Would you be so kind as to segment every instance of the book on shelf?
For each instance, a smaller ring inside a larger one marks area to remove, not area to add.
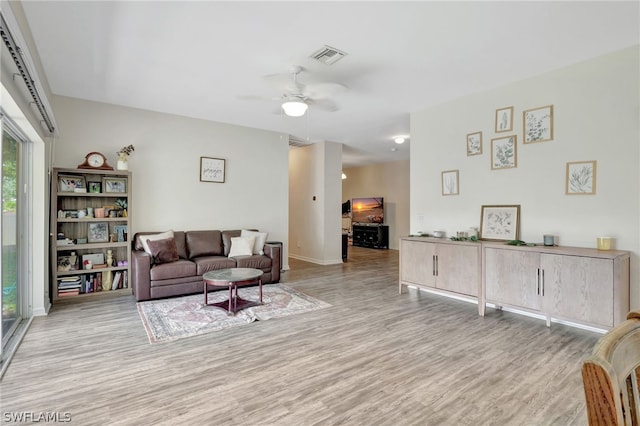
[[[125,270],[123,272],[123,281],[122,288],[128,288],[128,272],[129,271]]]
[[[58,297],[64,297],[71,296],[75,296],[80,294],[80,290],[78,289],[70,289],[68,290],[58,290]]]
[[[121,277],[122,273],[120,271],[116,271],[118,272],[115,272],[112,285],[112,290],[116,290],[120,284]]]

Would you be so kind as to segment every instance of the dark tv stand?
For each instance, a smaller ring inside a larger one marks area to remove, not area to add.
[[[369,225],[357,224],[353,224],[352,228],[353,236],[353,246],[381,249],[388,249],[388,233],[389,227],[385,225],[379,225],[375,224]]]

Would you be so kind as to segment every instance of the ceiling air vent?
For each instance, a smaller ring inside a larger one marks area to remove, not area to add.
[[[332,65],[348,54],[335,48],[325,45],[320,49],[313,53],[310,57],[314,59],[327,65]]]
[[[293,149],[303,147],[311,144],[311,143],[303,141],[303,140],[296,138],[290,136],[289,141],[289,145],[291,149]]]

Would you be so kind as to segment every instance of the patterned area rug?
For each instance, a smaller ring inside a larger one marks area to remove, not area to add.
[[[227,315],[226,310],[203,305],[203,294],[140,302],[137,303],[138,310],[151,344],[169,341],[207,333],[260,320],[262,321],[326,308],[331,305],[281,284],[263,285],[263,304],[242,310],[233,315]],[[238,288],[238,295],[244,299],[252,301],[259,301],[259,295],[258,286]],[[228,290],[209,292],[209,303],[224,301],[228,299]]]

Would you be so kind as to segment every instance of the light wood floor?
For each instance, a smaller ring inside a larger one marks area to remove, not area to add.
[[[543,321],[489,309],[486,318],[478,317],[476,305],[416,291],[398,295],[398,251],[350,248],[349,261],[343,265],[319,266],[291,259],[291,270],[284,273],[283,283],[334,305],[324,310],[251,324],[174,342],[150,345],[137,312],[135,301],[129,296],[98,302],[54,306],[49,316],[36,318],[0,384],[2,420],[8,412],[69,412],[74,425],[559,425],[587,424],[580,371],[582,359],[588,355],[600,335],[555,324],[549,330]]]

